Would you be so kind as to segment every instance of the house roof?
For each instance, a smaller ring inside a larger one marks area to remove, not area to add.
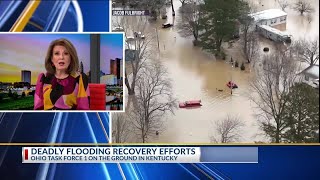
[[[309,66],[309,67],[305,69],[300,73],[298,74],[304,74],[309,76],[315,79],[319,79],[319,65],[313,65]]]
[[[269,9],[267,10],[261,11],[254,13],[248,15],[253,18],[254,18],[255,21],[259,21],[268,19],[272,19],[284,16],[288,15],[287,14],[287,13],[279,9]]]
[[[284,37],[285,36],[291,36],[289,34],[283,31],[281,31],[277,29],[270,26],[264,25],[260,25],[260,27],[268,31],[279,35]]]
[[[136,50],[136,48],[135,44],[130,43],[126,43],[125,47],[126,45],[125,49],[134,50]]]

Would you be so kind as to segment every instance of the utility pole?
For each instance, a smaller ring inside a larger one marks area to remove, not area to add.
[[[230,81],[231,89],[231,96],[232,94],[233,87],[232,76],[233,66],[233,62],[231,62],[231,83]]]
[[[157,38],[158,50],[160,54],[160,46],[159,42],[158,29],[156,28],[155,27]]]
[[[173,4],[173,0],[171,0],[172,12],[172,16],[175,16],[175,12]]]

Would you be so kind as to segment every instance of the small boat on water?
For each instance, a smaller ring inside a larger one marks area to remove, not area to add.
[[[168,28],[173,26],[173,24],[169,23],[164,23],[163,25],[162,23],[162,28]]]
[[[179,104],[179,108],[193,107],[198,106],[203,106],[201,104],[201,100],[192,100],[190,101],[180,102]]]
[[[234,89],[239,87],[236,85],[238,84],[232,83],[234,82],[229,81],[226,85],[230,88]]]

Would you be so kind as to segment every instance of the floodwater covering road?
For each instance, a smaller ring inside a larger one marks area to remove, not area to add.
[[[261,134],[255,115],[256,110],[253,103],[248,99],[250,77],[251,73],[248,70],[242,71],[238,68],[233,67],[226,61],[217,59],[205,53],[200,48],[192,46],[192,38],[184,38],[180,36],[175,26],[171,28],[165,29],[159,28],[160,55],[160,59],[167,69],[171,78],[172,78],[174,95],[179,102],[183,101],[200,99],[202,102],[202,106],[198,108],[186,109],[177,109],[174,115],[168,115],[167,117],[165,130],[153,139],[148,139],[148,142],[175,143],[206,143],[210,142],[210,136],[215,133],[215,122],[230,115],[238,116],[243,121],[245,125],[239,133],[241,136],[238,142],[245,142],[266,141],[265,137],[257,135]],[[314,13],[313,20],[309,25],[306,19],[303,25],[298,24],[297,18],[301,19],[300,14],[289,9],[288,18],[287,31],[292,34],[294,38],[306,36],[309,38],[319,37],[318,21],[319,11],[318,6],[319,2],[315,1],[316,12]],[[174,4],[176,15],[173,21],[171,14],[171,6],[168,6],[167,11],[168,19],[164,20],[158,19],[156,23],[150,25],[152,28],[161,27],[161,23],[168,22],[178,21],[180,17],[178,10],[181,5],[180,1],[176,0]],[[279,7],[275,2],[266,0],[260,2],[265,5],[258,8],[260,10]],[[233,91],[231,96],[231,90],[225,85],[230,80],[234,81],[239,87]],[[234,61],[242,58],[233,56]],[[227,60],[231,59],[229,54]]]

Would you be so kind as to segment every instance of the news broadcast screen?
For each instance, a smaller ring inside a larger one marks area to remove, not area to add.
[[[62,34],[26,33],[22,34],[0,33],[0,44],[1,61],[0,75],[1,93],[0,110],[89,110],[123,110],[123,69],[124,63],[123,58],[124,54],[123,33],[103,34],[84,33]],[[64,52],[69,54],[59,54],[59,47]],[[65,73],[59,75],[59,71]],[[48,92],[46,87],[50,87]],[[99,47],[99,51],[95,50]]]
[[[319,1],[313,0],[285,1],[251,0],[159,0],[155,1],[141,0],[102,0],[96,1],[80,0],[50,1],[0,1],[0,179],[177,179],[319,179],[318,171],[320,155],[319,122]]]

